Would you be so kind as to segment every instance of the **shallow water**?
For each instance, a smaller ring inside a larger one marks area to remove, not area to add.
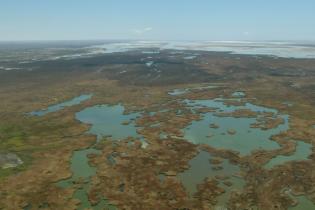
[[[145,49],[157,48],[159,52],[159,50],[169,49],[175,51],[172,53],[181,53],[182,50],[206,51],[221,52],[228,52],[234,54],[257,55],[262,55],[282,57],[289,58],[315,58],[315,48],[313,43],[285,42],[261,42],[227,41],[202,41],[198,42],[194,41],[172,41],[164,42],[166,41],[158,42],[154,41],[150,42],[146,41],[129,41],[125,42],[120,42],[114,43],[114,42],[103,44],[99,44],[91,47],[92,52],[96,50],[100,52],[100,49],[107,49],[104,53],[125,52],[131,50],[142,48],[145,53]]]
[[[279,145],[274,141],[270,140],[271,136],[279,133],[288,129],[288,115],[281,115],[281,117],[285,119],[285,123],[280,125],[276,128],[265,130],[250,127],[252,123],[256,122],[256,118],[241,118],[229,117],[215,116],[214,113],[202,114],[202,119],[198,121],[194,121],[187,127],[183,129],[184,133],[184,138],[195,144],[207,144],[213,147],[232,150],[240,152],[241,155],[245,155],[249,154],[256,149],[263,149],[267,150],[278,149]],[[243,106],[228,106],[224,104],[224,101],[220,100],[193,100],[195,101],[184,100],[192,109],[204,107],[217,108],[217,112],[232,112],[238,109],[249,109],[253,111],[262,113],[265,112],[270,112],[277,113],[277,111],[273,109],[262,107],[248,103]],[[212,122],[219,126],[218,128],[210,128],[209,126]],[[233,135],[227,133],[232,129],[237,133]]]
[[[193,55],[191,56],[185,56],[184,59],[187,60],[191,60],[196,58],[198,56]]]
[[[205,85],[207,86],[203,86],[191,88],[175,89],[171,91],[168,92],[169,95],[174,96],[182,95],[191,91],[192,90],[201,90],[210,89],[217,88],[220,86],[212,85]]]
[[[224,102],[227,101],[232,101],[230,100],[240,101],[240,99],[231,99],[215,98],[217,99],[201,100],[184,100],[184,104],[185,103],[193,108],[209,107],[210,108],[219,108],[217,109],[223,112],[232,112],[238,109],[248,109],[255,112],[262,112],[260,113],[267,112],[277,113],[279,112],[275,109],[270,108],[256,105],[249,103],[244,103],[246,104],[241,106],[225,105]]]
[[[68,107],[80,104],[82,102],[88,100],[92,97],[92,94],[88,94],[86,95],[81,95],[72,99],[58,104],[52,105],[46,108],[46,109],[30,112],[30,115],[37,116],[42,116],[52,112],[55,112],[63,109],[66,107]]]
[[[160,139],[162,140],[167,138],[168,137],[167,133],[163,132],[161,132],[159,136]]]
[[[18,166],[24,163],[23,162],[22,160],[21,160],[19,156],[18,156],[14,153],[0,153],[0,169],[2,169],[13,168]]]
[[[173,96],[181,95],[186,93],[190,90],[186,89],[175,89],[167,93],[170,95]]]
[[[105,199],[104,199],[96,205],[94,206],[91,205],[88,199],[88,195],[87,194],[90,188],[90,178],[96,174],[96,169],[90,166],[88,162],[89,160],[87,156],[89,154],[97,154],[101,153],[97,150],[92,148],[88,148],[83,150],[75,151],[71,159],[71,164],[70,168],[72,173],[72,177],[68,179],[57,182],[57,186],[64,188],[73,187],[74,182],[82,181],[82,187],[74,192],[73,197],[81,201],[81,203],[77,209],[82,210],[87,208],[91,208],[96,210],[100,210],[106,207],[107,209],[112,210],[117,209],[113,205],[109,204],[109,202]]]
[[[98,106],[89,107],[75,114],[77,119],[84,123],[91,124],[91,127],[88,133],[96,135],[98,140],[105,136],[111,136],[111,139],[118,140],[126,138],[130,136],[135,137],[141,137],[137,134],[134,119],[139,116],[139,113],[124,114],[124,106],[120,105],[115,105],[111,106],[107,105],[96,105]],[[92,208],[97,210],[105,207],[110,210],[116,209],[114,206],[110,205],[108,201],[104,198],[97,206],[92,206],[88,200],[87,193],[90,187],[90,178],[96,174],[96,168],[89,166],[87,154],[98,154],[101,152],[95,149],[90,148],[77,151],[75,151],[71,159],[71,170],[73,174],[71,178],[58,182],[57,185],[61,187],[71,187],[74,181],[81,179],[84,181],[83,186],[74,193],[74,198],[80,199],[81,203],[78,209]]]
[[[314,210],[315,208],[315,204],[305,196],[296,196],[294,197],[298,202],[298,204],[297,205],[293,207],[289,207],[288,210]]]
[[[294,104],[292,102],[286,101],[287,102],[283,102],[282,104],[287,106],[288,107],[292,107]]]
[[[245,92],[239,91],[235,91],[237,92],[232,93],[232,96],[237,97],[242,97],[246,96]]]
[[[312,145],[301,141],[297,141],[296,150],[294,153],[294,154],[287,156],[283,155],[279,155],[269,161],[265,166],[265,168],[269,169],[277,165],[284,164],[285,162],[292,161],[307,160],[309,155],[312,153]]]
[[[147,68],[148,67],[150,67],[155,63],[153,61],[150,61],[146,63]]]
[[[208,177],[214,179],[215,179],[215,176],[225,176],[228,178],[225,180],[221,180],[217,179],[219,182],[219,186],[225,190],[226,192],[218,197],[218,205],[223,206],[227,203],[231,191],[236,190],[241,190],[245,184],[244,180],[236,176],[240,171],[239,167],[230,163],[228,160],[224,159],[221,163],[217,164],[213,164],[209,162],[213,157],[207,152],[202,151],[189,162],[190,168],[182,173],[178,174],[178,177],[181,181],[187,191],[191,196],[197,192],[197,185],[203,183],[204,179]],[[229,187],[223,184],[224,181],[229,181],[233,184]],[[222,168],[221,170],[213,169],[217,166],[221,166]]]
[[[124,114],[125,108],[121,105],[112,105],[114,106],[106,105],[96,105],[98,106],[89,107],[77,113],[75,118],[84,123],[92,125],[88,133],[92,134],[97,135],[98,139],[99,139],[105,136],[110,136],[114,140],[120,140],[126,138],[130,136],[135,137],[142,137],[137,134],[137,130],[135,126],[134,119],[141,115],[138,113]],[[124,122],[128,122],[128,124],[124,124]]]
[[[91,176],[95,175],[96,171],[96,169],[95,168],[90,166],[88,162],[89,158],[88,160],[87,154],[99,154],[99,151],[95,149],[90,148],[88,149],[74,151],[72,156],[71,158],[71,162],[70,169],[72,173],[72,177],[69,179],[58,182],[58,186],[64,187],[68,187],[72,185],[72,181],[78,180],[80,178],[86,179],[90,177]]]

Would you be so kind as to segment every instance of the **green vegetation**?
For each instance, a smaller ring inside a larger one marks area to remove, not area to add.
[[[0,152],[1,150],[6,151],[18,151],[23,150],[24,147],[25,149],[26,137],[27,139],[27,134],[23,129],[23,128],[17,125],[0,125]]]

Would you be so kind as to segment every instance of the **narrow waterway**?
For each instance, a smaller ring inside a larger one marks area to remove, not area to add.
[[[52,105],[48,107],[45,109],[34,111],[29,113],[30,115],[37,116],[43,116],[49,113],[58,111],[63,109],[66,107],[68,107],[80,104],[81,103],[84,101],[89,100],[92,96],[92,94],[84,94],[86,95],[81,95],[70,100],[57,104]]]

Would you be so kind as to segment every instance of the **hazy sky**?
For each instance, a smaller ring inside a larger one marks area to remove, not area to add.
[[[129,39],[172,40],[315,40],[315,0],[0,0],[0,40],[50,40],[95,39]]]

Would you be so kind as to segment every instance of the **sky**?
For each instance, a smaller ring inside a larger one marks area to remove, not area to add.
[[[0,0],[0,41],[29,40],[79,40],[112,39],[159,40],[256,40],[260,41],[271,40],[315,40],[315,0]]]

